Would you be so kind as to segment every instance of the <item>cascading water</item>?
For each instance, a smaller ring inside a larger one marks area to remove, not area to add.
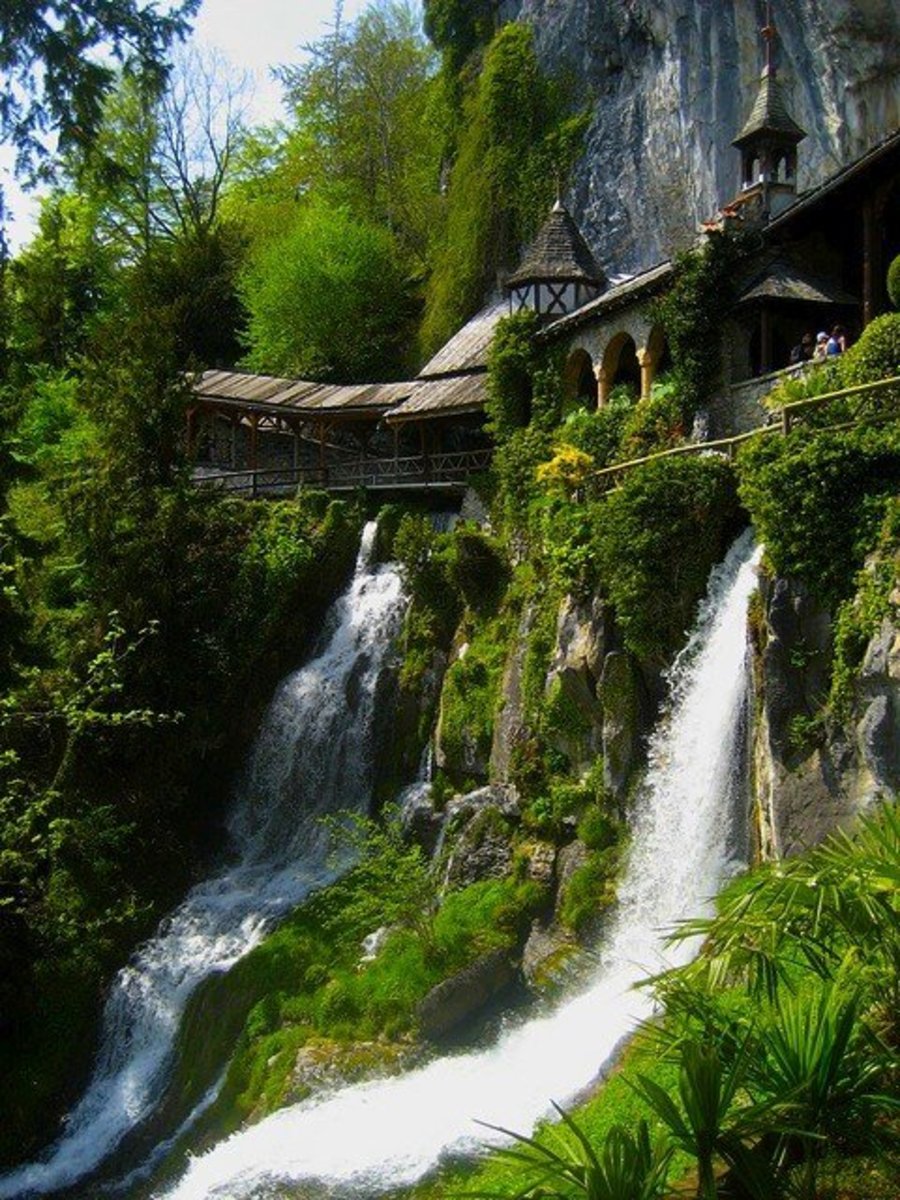
[[[94,1171],[129,1133],[151,1114],[165,1090],[180,1021],[192,992],[211,974],[224,971],[255,946],[274,922],[330,876],[325,832],[317,817],[338,810],[367,811],[371,790],[371,741],[376,687],[403,611],[401,580],[395,569],[369,566],[375,531],[374,523],[366,527],[352,584],[330,612],[320,653],[281,684],[265,716],[228,821],[235,861],[226,870],[194,888],[115,980],[105,1011],[101,1047],[94,1074],[82,1099],[67,1118],[66,1131],[41,1161],[26,1165],[0,1178],[0,1198],[41,1195],[64,1188]]]
[[[653,738],[647,780],[637,806],[630,863],[621,887],[617,920],[601,950],[590,988],[555,1011],[508,1032],[489,1050],[442,1058],[406,1075],[357,1085],[280,1111],[191,1162],[183,1179],[169,1194],[171,1200],[289,1195],[293,1184],[313,1182],[313,1195],[345,1187],[369,1198],[419,1178],[447,1154],[471,1151],[485,1140],[473,1117],[525,1131],[547,1112],[549,1100],[567,1101],[594,1079],[621,1040],[650,1011],[650,1000],[632,986],[647,973],[682,960],[692,952],[686,944],[664,959],[664,932],[681,918],[703,911],[720,885],[740,838],[742,733],[746,703],[746,607],[755,584],[757,555],[748,531],[714,573],[707,600],[689,644],[671,674],[671,703]]]

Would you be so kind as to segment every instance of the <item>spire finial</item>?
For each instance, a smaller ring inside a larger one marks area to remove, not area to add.
[[[774,74],[774,43],[777,32],[774,20],[773,8],[771,0],[766,1],[766,22],[761,32],[765,45],[765,74]]]

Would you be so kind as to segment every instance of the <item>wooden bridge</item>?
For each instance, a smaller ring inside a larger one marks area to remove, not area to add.
[[[440,492],[452,494],[464,491],[472,477],[487,470],[491,463],[492,449],[482,449],[399,457],[335,459],[322,465],[234,470],[212,468],[195,470],[193,481],[196,486],[247,498],[280,497],[292,495],[299,486],[320,488],[334,493],[349,492],[364,489],[385,492]]]
[[[299,486],[317,487],[335,493],[364,489],[388,493],[429,492],[452,494],[464,491],[472,477],[489,469],[493,450],[486,449],[388,457],[335,458],[320,465],[245,469],[196,468],[193,480],[198,487],[250,498],[291,496]],[[840,420],[822,428],[841,430],[866,422],[873,424],[894,418],[900,411],[900,375],[872,383],[857,386],[790,403],[773,412],[770,423],[729,438],[690,443],[599,469],[587,475],[584,486],[597,495],[617,486],[629,471],[660,459],[682,455],[718,453],[732,460],[742,444],[754,437],[788,433],[812,419],[818,410],[845,401]]]

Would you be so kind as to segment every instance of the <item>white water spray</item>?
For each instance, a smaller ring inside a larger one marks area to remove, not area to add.
[[[211,974],[225,971],[258,943],[274,922],[330,876],[325,832],[316,817],[338,810],[366,811],[370,797],[371,737],[376,686],[403,612],[401,581],[395,569],[369,566],[375,531],[374,522],[366,528],[352,584],[328,615],[326,644],[313,660],[282,682],[265,716],[228,823],[236,861],[232,866],[195,888],[116,978],[104,1013],[101,1051],[87,1091],[66,1120],[66,1131],[43,1159],[0,1177],[0,1199],[40,1195],[67,1187],[96,1169],[126,1136],[152,1113],[164,1093],[180,1022],[191,994]]]
[[[693,951],[684,944],[663,958],[664,933],[679,919],[704,911],[730,866],[740,792],[741,729],[746,696],[746,607],[756,579],[751,535],[743,535],[712,579],[708,597],[689,645],[672,672],[670,707],[653,738],[647,781],[638,804],[630,862],[620,890],[619,914],[599,958],[592,986],[549,1016],[535,1019],[510,1032],[487,1051],[444,1057],[406,1075],[346,1088],[326,1097],[286,1108],[193,1160],[181,1182],[169,1193],[171,1200],[232,1199],[278,1194],[300,1180],[351,1186],[369,1198],[419,1178],[448,1153],[472,1151],[485,1140],[473,1117],[526,1132],[548,1109],[550,1099],[566,1102],[594,1078],[620,1042],[650,1010],[650,998],[632,988],[646,974],[685,959]]]

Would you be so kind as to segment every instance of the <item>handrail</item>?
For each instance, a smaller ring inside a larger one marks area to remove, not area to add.
[[[588,483],[604,479],[660,459],[679,455],[704,453],[708,451],[726,451],[731,458],[735,448],[743,442],[757,436],[774,432],[789,433],[793,425],[793,415],[806,410],[821,407],[833,401],[856,395],[871,394],[900,384],[900,376],[893,376],[871,383],[856,385],[818,396],[790,402],[773,411],[773,419],[770,423],[731,437],[710,441],[690,443],[601,468],[586,475],[585,479]],[[848,427],[845,422],[840,428]],[[780,412],[781,420],[777,419]]]
[[[492,453],[490,447],[477,450],[439,452],[423,455],[354,459],[317,465],[211,470],[201,475],[195,475],[192,481],[196,487],[254,497],[281,492],[305,483],[333,490],[354,487],[428,486],[436,485],[463,486],[474,472],[483,470],[490,464]]]

